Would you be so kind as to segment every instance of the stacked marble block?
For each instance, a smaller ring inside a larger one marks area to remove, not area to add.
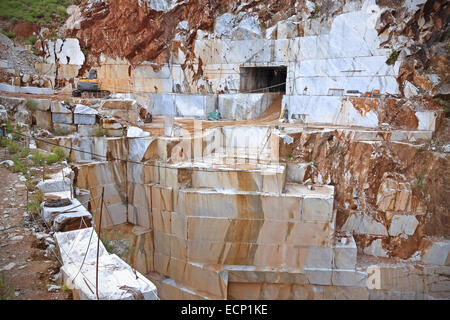
[[[312,191],[306,186],[286,181],[286,166],[270,162],[270,155],[274,152],[270,140],[279,139],[277,132],[260,131],[258,142],[269,141],[259,152],[268,156],[262,158],[255,152],[242,153],[243,163],[226,164],[222,158],[236,156],[235,150],[240,148],[249,151],[246,141],[231,138],[241,132],[225,128],[206,133],[199,137],[209,139],[212,134],[223,135],[218,146],[219,156],[183,161],[183,157],[177,158],[182,152],[194,154],[195,145],[199,143],[203,155],[209,146],[198,138],[183,138],[151,137],[119,139],[110,137],[98,142],[109,162],[77,163],[77,187],[90,190],[92,199],[91,209],[97,226],[101,187],[105,186],[105,201],[103,227],[112,229],[121,228],[127,223],[140,229],[130,231],[134,244],[126,260],[158,285],[161,298],[176,299],[217,299],[240,298],[235,292],[242,286],[261,285],[255,270],[277,274],[285,274],[285,279],[304,277],[309,281],[323,284],[336,269],[348,271],[344,275],[359,276],[355,269],[356,257],[356,247],[351,236],[346,244],[335,244],[335,213],[333,209],[334,188],[330,186],[316,186]],[[268,288],[279,285],[275,282],[263,284]],[[236,147],[230,156],[229,146]],[[127,163],[115,159],[129,159]]]
[[[64,102],[56,101],[51,101],[51,108],[50,106],[52,120],[54,129],[58,129],[65,132],[69,133],[73,133],[79,131],[83,132],[87,130],[92,130],[93,127],[97,122],[96,116],[97,118],[98,111],[90,107],[81,104],[77,104],[73,111]]]
[[[116,161],[102,161],[74,164],[74,168],[76,172],[76,184],[78,188],[89,190],[91,198],[89,211],[93,214],[95,224],[98,228],[100,221],[100,216],[101,194],[104,187],[104,192],[102,218],[102,227],[106,228],[109,227],[122,224],[127,222],[127,216],[126,181],[124,180],[126,176],[126,163],[118,160]]]
[[[277,274],[287,274],[286,279],[305,276],[308,282],[314,277],[320,282],[322,269],[325,279],[335,269],[346,270],[355,276],[356,248],[353,238],[349,237],[347,243],[335,245],[335,213],[333,209],[334,188],[330,186],[317,186],[312,190],[305,186],[286,182],[286,166],[271,164],[265,159],[254,158],[255,153],[246,153],[247,162],[230,165],[211,163],[207,157],[204,162],[194,161],[171,164],[167,163],[176,147],[175,139],[157,138],[139,138],[140,142],[151,139],[142,160],[156,159],[160,161],[149,161],[145,164],[128,163],[128,222],[153,229],[154,249],[154,272],[147,275],[158,285],[161,298],[177,299],[216,299],[239,298],[230,294],[234,289],[252,282],[259,283],[254,271],[263,270]],[[247,281],[241,281],[236,277],[230,280],[230,270],[244,277]],[[231,143],[233,134],[225,134],[222,146]],[[184,142],[195,144],[196,139]],[[261,150],[269,155],[271,150]],[[222,156],[231,157],[226,151]]]
[[[114,117],[123,120],[133,123],[137,123],[139,116],[138,109],[138,105],[136,101],[131,99],[106,99],[101,101],[100,108],[102,115],[108,118]],[[117,128],[110,128],[115,130],[119,128]]]

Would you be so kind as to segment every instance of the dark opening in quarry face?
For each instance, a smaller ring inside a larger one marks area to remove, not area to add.
[[[276,67],[240,67],[240,88],[241,92],[286,92],[287,66],[278,66]]]

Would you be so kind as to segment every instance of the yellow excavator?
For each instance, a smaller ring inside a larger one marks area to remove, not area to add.
[[[103,90],[101,88],[100,82],[97,76],[97,72],[95,69],[91,69],[89,73],[89,78],[80,78],[77,87],[77,89],[72,92],[72,97],[95,98],[102,98],[109,95],[111,91]]]

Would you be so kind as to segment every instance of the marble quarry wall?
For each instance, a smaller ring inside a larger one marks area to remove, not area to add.
[[[331,134],[344,135],[354,144],[372,145],[388,139],[390,143],[402,145],[429,139],[431,131],[397,131],[395,135],[383,137],[379,132],[354,129],[300,131],[302,138],[294,130],[281,132],[263,127],[251,127],[252,141],[242,139],[243,132],[251,128],[225,127],[206,131],[202,136],[170,138],[166,137],[108,138],[102,146],[109,157],[132,160],[138,163],[126,163],[118,160],[75,165],[78,187],[93,190],[97,196],[99,187],[108,188],[114,180],[120,190],[110,189],[105,208],[120,202],[121,210],[105,210],[113,216],[103,221],[106,242],[123,253],[124,258],[157,285],[159,298],[165,299],[424,299],[448,297],[448,258],[450,246],[448,242],[424,239],[426,246],[417,244],[412,258],[405,260],[387,259],[383,263],[377,258],[403,256],[398,250],[404,243],[393,245],[399,239],[415,239],[424,225],[425,204],[415,198],[411,185],[394,175],[384,174],[373,205],[383,212],[389,212],[388,220],[378,220],[363,212],[352,210],[344,224],[336,222],[338,208],[334,202],[345,194],[346,184],[353,185],[351,181],[338,182],[335,187],[327,185],[337,177],[326,176],[322,170],[323,160],[319,167],[307,161],[280,163],[278,157],[283,158],[291,145],[311,139],[328,139]],[[222,136],[213,150],[207,143],[216,135]],[[179,158],[180,150],[192,157]],[[116,148],[110,141],[128,146]],[[270,141],[263,149],[265,137]],[[126,198],[113,195],[126,193]],[[307,182],[313,179],[313,187]]]
[[[420,110],[400,99],[386,99],[381,103],[374,98],[330,97],[340,103],[347,101],[358,107],[365,104],[373,107],[360,112],[374,113],[377,121],[391,125],[388,129],[356,127],[292,127],[278,128],[262,125],[245,126],[239,124],[190,132],[183,130],[171,136],[150,133],[136,127],[140,106],[131,96],[101,100],[71,99],[70,103],[37,98],[36,111],[26,110],[24,98],[1,97],[0,102],[22,117],[17,120],[34,122],[42,131],[66,128],[68,135],[43,135],[35,142],[38,148],[50,151],[55,144],[67,147],[75,177],[74,184],[84,199],[92,199],[88,208],[97,229],[99,224],[100,194],[105,189],[101,238],[114,253],[156,284],[160,299],[423,299],[448,298],[449,241],[436,235],[447,232],[445,202],[439,189],[445,182],[446,158],[434,152],[421,151],[433,136],[439,121],[438,115],[423,125]],[[425,198],[417,186],[418,175],[423,175],[430,192]],[[398,117],[392,117],[389,110],[398,104],[404,107]],[[109,133],[109,137],[97,135],[99,127]]]
[[[401,61],[397,61],[394,65],[385,64],[391,50],[381,46],[382,40],[378,35],[375,24],[380,14],[380,8],[375,5],[371,6],[367,4],[357,11],[347,12],[336,16],[330,23],[329,28],[318,28],[315,34],[311,33],[306,36],[295,35],[296,24],[280,24],[278,33],[275,37],[266,31],[266,38],[249,38],[238,40],[229,38],[216,32],[217,38],[196,39],[194,46],[194,62],[189,62],[192,68],[185,68],[186,54],[174,40],[171,63],[153,63],[142,64],[133,68],[123,60],[119,61],[104,57],[100,69],[100,77],[108,81],[108,87],[114,91],[126,90],[128,92],[155,92],[164,93],[173,92],[200,93],[204,91],[211,93],[235,93],[241,91],[242,68],[251,67],[283,67],[287,68],[286,95],[330,95],[330,89],[357,90],[363,93],[367,91],[377,90],[386,94],[400,94],[396,79]],[[282,28],[292,31],[288,36]]]

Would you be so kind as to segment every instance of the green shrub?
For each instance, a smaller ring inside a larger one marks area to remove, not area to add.
[[[7,149],[10,154],[15,154],[20,151],[20,146],[16,143],[15,142],[10,140],[7,146]]]
[[[10,121],[8,120],[6,123],[6,128],[8,133],[12,132],[13,131],[13,127]]]
[[[40,51],[38,50],[34,47],[32,47],[32,51],[35,56],[39,56],[40,55]]]
[[[0,3],[0,17],[8,19],[12,22],[12,21],[21,19],[29,22],[42,24],[51,24],[54,19],[61,21],[65,20],[67,14],[66,9],[70,4],[70,0],[2,0]]]
[[[46,158],[46,160],[47,164],[51,164],[55,163],[60,162],[66,159],[66,155],[63,148],[58,146],[53,149],[53,153],[49,154]]]
[[[25,40],[24,44],[28,45],[32,45],[32,46],[36,43],[37,39],[38,38],[34,35],[29,38],[30,39]]]
[[[15,129],[12,133],[12,137],[14,141],[19,141],[23,139],[23,132],[22,127],[17,124],[16,125]]]
[[[58,162],[58,156],[56,154],[52,153],[53,154],[49,154],[46,158],[46,163],[48,164],[52,164]]]
[[[398,58],[400,52],[394,49],[392,50],[390,55],[386,61],[386,64],[390,65],[394,65]]]
[[[108,137],[109,136],[108,131],[99,124],[96,124],[94,127],[94,134],[96,137],[100,137],[104,136]]]
[[[42,166],[44,163],[45,158],[43,154],[36,150],[32,155],[31,159],[32,159],[35,165]]]
[[[32,200],[28,202],[27,207],[27,211],[33,214],[39,214],[41,209],[41,202],[40,202],[36,200]]]
[[[1,138],[0,139],[0,146],[5,148],[7,147],[9,143],[9,139],[3,137]]]
[[[315,19],[319,17],[319,14],[321,10],[321,5],[317,3],[313,4],[315,5],[314,11],[312,13],[312,18]]]
[[[38,180],[36,179],[28,179],[25,183],[25,185],[28,191],[31,192],[35,191],[36,189],[36,185],[38,184]]]
[[[26,102],[26,107],[31,111],[33,111],[37,110],[37,104],[38,104],[36,100],[32,99],[28,99]]]
[[[19,154],[19,158],[24,158],[29,157],[27,156],[31,153],[30,152],[29,148],[24,148]]]
[[[19,160],[20,159],[16,156],[14,156],[13,160],[12,160],[14,164],[11,169],[15,173],[20,172],[25,175],[28,173],[28,167],[26,164]]]
[[[64,148],[57,146],[53,148],[53,153],[56,155],[59,162],[64,160],[66,159],[66,155],[64,149]]]
[[[8,37],[8,38],[13,39],[15,38],[15,34],[13,32],[9,32],[2,29],[1,33]]]
[[[423,175],[422,173],[417,175],[417,185],[423,192],[425,189],[425,182],[424,173]]]

